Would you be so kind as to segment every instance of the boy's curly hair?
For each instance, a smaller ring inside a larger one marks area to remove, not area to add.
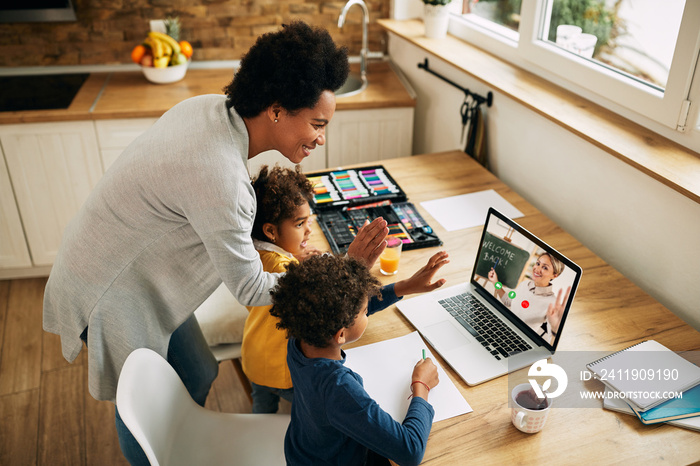
[[[291,263],[285,275],[281,276],[276,286],[271,292],[273,304],[270,314],[280,319],[276,328],[287,330],[287,334],[318,348],[327,347],[331,339],[339,329],[352,326],[365,299],[380,294],[381,283],[362,262],[348,256],[337,256],[326,254],[311,257],[300,263]]]
[[[274,103],[278,103],[286,110],[292,113],[304,108],[314,108],[324,90],[335,91],[343,85],[349,73],[349,66],[346,47],[337,47],[327,30],[320,28],[313,28],[301,21],[295,21],[283,26],[281,31],[263,34],[242,58],[239,68],[230,84],[224,88],[224,93],[228,96],[227,105],[234,108],[241,117],[250,118],[258,115]]]
[[[296,209],[306,202],[311,203],[313,199],[313,185],[303,173],[298,165],[293,169],[285,168],[276,165],[270,169],[267,165],[263,165],[257,177],[251,181],[256,195],[257,209],[251,234],[253,238],[263,241],[270,241],[265,235],[262,228],[266,222],[278,226],[282,221],[293,217]]]

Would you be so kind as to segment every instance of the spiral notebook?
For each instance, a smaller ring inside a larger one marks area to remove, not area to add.
[[[658,405],[695,386],[700,384],[700,368],[654,340],[647,340],[590,363],[586,366],[595,376],[599,380],[612,389],[625,394],[625,401],[640,411],[645,411]]]

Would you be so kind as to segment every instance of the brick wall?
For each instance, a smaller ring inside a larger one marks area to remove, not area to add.
[[[266,32],[278,30],[281,24],[294,19],[300,19],[310,24],[327,28],[337,43],[348,46],[351,55],[358,55],[361,42],[361,16],[359,6],[352,7],[342,32],[337,28],[337,19],[346,1],[302,0],[74,0],[77,22],[63,23],[30,23],[0,24],[0,67],[111,64],[130,63],[130,53],[133,47],[142,41],[149,29],[149,19],[163,19],[169,16],[179,16],[182,26],[181,39],[190,41],[194,49],[193,60],[237,60],[248,50],[258,36]],[[375,21],[380,18],[388,18],[390,0],[365,0],[370,10],[369,47],[370,51],[385,51],[385,34]]]

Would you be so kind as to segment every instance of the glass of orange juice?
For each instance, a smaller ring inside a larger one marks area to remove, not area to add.
[[[387,239],[387,246],[380,256],[380,272],[385,275],[393,275],[397,273],[403,242],[398,238],[391,237]]]

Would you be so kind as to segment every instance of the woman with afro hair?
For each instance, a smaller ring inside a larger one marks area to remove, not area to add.
[[[240,304],[257,306],[270,304],[270,293],[280,274],[265,273],[250,236],[257,206],[247,167],[248,160],[265,151],[276,150],[296,164],[325,142],[325,129],[335,111],[335,92],[348,76],[347,50],[336,46],[327,31],[297,21],[259,37],[245,56],[224,95],[202,95],[188,99],[172,107],[147,131],[128,146],[100,180],[73,220],[68,224],[45,290],[43,321],[44,330],[60,335],[63,356],[72,363],[86,344],[88,348],[88,386],[93,398],[115,402],[117,383],[123,363],[132,351],[143,346],[155,350],[173,366],[195,401],[202,406],[219,369],[193,314],[197,308],[223,281]],[[372,265],[385,246],[386,222],[380,220],[363,228],[348,253]],[[149,464],[144,454],[115,409],[120,448],[131,464]]]

